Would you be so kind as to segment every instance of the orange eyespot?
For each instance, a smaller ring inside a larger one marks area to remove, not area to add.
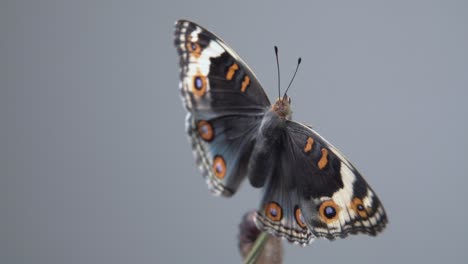
[[[299,207],[297,206],[296,205],[295,212],[295,219],[297,223],[301,228],[305,228],[307,227],[301,211]]]
[[[368,213],[366,208],[361,199],[356,197],[356,198],[353,199],[351,203],[351,208],[358,214],[363,218],[367,218],[368,217]]]
[[[197,58],[199,58],[201,54],[201,48],[199,44],[198,43],[189,41],[186,45],[187,49],[191,54]]]
[[[200,74],[193,76],[192,91],[196,96],[200,97],[204,95],[206,91],[207,83],[206,77]]]
[[[329,223],[333,222],[337,220],[339,216],[340,208],[333,200],[327,200],[322,203],[319,208],[319,213],[322,221],[328,223]]]
[[[197,123],[197,128],[199,136],[204,140],[209,142],[209,141],[213,140],[214,136],[214,131],[213,127],[209,122],[202,120]]]
[[[282,218],[282,209],[278,203],[274,202],[269,202],[265,207],[265,214],[270,220],[275,221],[280,221]]]
[[[224,179],[224,178],[226,174],[226,170],[227,170],[225,161],[222,156],[218,155],[214,158],[213,162],[213,166],[212,168],[214,173],[217,178],[221,180]]]

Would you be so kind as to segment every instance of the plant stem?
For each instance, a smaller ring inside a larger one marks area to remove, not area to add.
[[[245,259],[244,264],[252,264],[256,263],[257,258],[259,257],[262,252],[264,247],[266,243],[268,238],[268,234],[266,232],[262,232],[257,238],[252,248],[249,253]]]

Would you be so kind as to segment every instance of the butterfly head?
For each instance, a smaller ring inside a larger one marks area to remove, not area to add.
[[[290,120],[291,120],[292,116],[292,113],[290,105],[291,105],[291,99],[287,94],[288,91],[296,75],[299,66],[301,62],[301,58],[298,58],[298,62],[293,76],[285,92],[284,93],[283,97],[281,97],[280,85],[280,71],[278,53],[278,49],[276,45],[274,48],[276,57],[278,76],[278,98],[274,104],[272,105],[271,110],[272,111],[278,115],[281,119]]]
[[[285,94],[281,99],[281,97],[276,100],[276,101],[272,106],[271,110],[276,113],[279,117],[283,119],[290,120],[292,116],[291,105],[291,98]]]

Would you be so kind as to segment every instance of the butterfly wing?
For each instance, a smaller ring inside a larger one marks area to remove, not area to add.
[[[260,113],[270,106],[269,100],[254,74],[238,55],[219,38],[204,28],[192,22],[184,20],[176,21],[175,43],[180,59],[180,87],[182,98],[187,109],[199,115],[204,114],[211,116],[225,115],[231,113]]]
[[[254,143],[256,130],[260,124],[262,116],[271,104],[254,74],[235,52],[211,32],[192,22],[184,20],[176,21],[175,39],[174,43],[177,49],[180,60],[180,90],[183,102],[188,112],[186,126],[198,166],[206,180],[211,191],[215,194],[232,195],[237,189],[244,176],[250,153]]]
[[[302,182],[298,189],[301,200],[299,204],[307,224],[315,236],[324,237],[331,239],[338,237],[345,237],[349,234],[364,233],[374,236],[383,230],[387,222],[387,217],[384,208],[376,194],[352,164],[333,146],[311,128],[296,122],[289,121],[287,127],[291,151],[296,154],[296,166],[292,171],[298,181]]]
[[[387,222],[387,217],[382,204],[374,192],[354,166],[335,148],[317,133],[309,127],[293,121],[286,121],[286,129],[281,138],[281,149],[278,153],[278,165],[274,171],[274,175],[266,184],[262,204],[257,214],[258,223],[261,228],[275,234],[285,237],[289,240],[302,244],[310,243],[314,237],[324,237],[328,239],[334,239],[338,237],[345,237],[349,234],[364,233],[371,235],[375,235],[383,230]],[[282,219],[275,217],[281,211]],[[283,230],[295,230],[285,234]]]
[[[221,194],[225,196],[229,196],[233,195],[246,175],[247,166],[255,140],[256,131],[260,123],[261,117],[237,115],[223,116],[218,117],[207,120],[199,119],[189,113],[186,122],[187,133],[192,144],[192,148],[196,159],[196,163],[205,179],[211,192],[216,195]]]
[[[291,242],[306,245],[312,242],[315,237],[306,223],[300,208],[300,195],[294,177],[290,177],[290,159],[287,158],[287,155],[276,155],[280,158],[273,170],[272,174],[267,179],[263,188],[263,196],[260,207],[256,215],[256,222],[260,229],[284,238]]]

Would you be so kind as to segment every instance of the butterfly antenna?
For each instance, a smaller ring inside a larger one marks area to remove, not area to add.
[[[280,70],[278,54],[278,47],[276,46],[274,46],[275,53],[277,65],[278,82],[278,96],[279,94],[278,98],[280,98],[281,94],[280,96]]]
[[[298,70],[300,64],[302,60],[299,56],[298,61],[296,68],[296,69],[292,78],[284,94],[285,96],[287,95],[287,91],[288,91],[295,77]]]

